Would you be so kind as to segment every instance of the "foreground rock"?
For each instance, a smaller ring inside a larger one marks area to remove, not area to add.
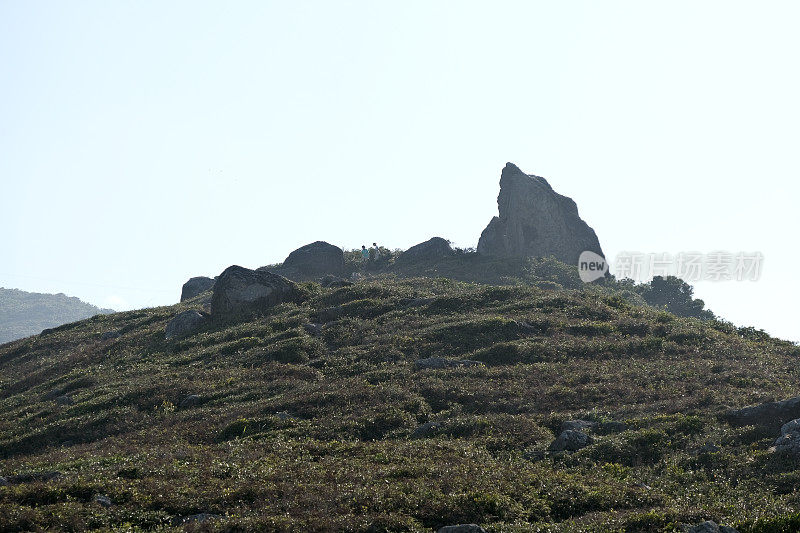
[[[544,257],[552,255],[557,259],[568,264],[577,265],[580,254],[585,250],[604,255],[594,230],[579,217],[577,206],[573,200],[555,192],[544,178],[525,174],[512,163],[507,163],[501,174],[500,191],[498,198],[499,216],[492,219],[481,235],[477,249],[478,253],[488,256],[511,257]]]
[[[715,522],[710,520],[689,527],[686,533],[738,533],[738,531],[732,527],[720,526]]]
[[[208,316],[196,310],[187,310],[177,315],[167,324],[164,337],[168,340],[184,337],[193,333],[206,326],[209,322]]]
[[[226,269],[218,278],[215,284],[211,301],[211,317],[213,321],[226,321],[249,316],[263,312],[270,308],[284,302],[300,300],[301,293],[295,283],[281,276],[265,270],[256,271],[234,265]]]
[[[182,287],[182,291],[180,300],[181,302],[196,297],[204,292],[212,290],[215,282],[214,279],[207,277],[201,276],[190,278]]]
[[[319,276],[327,274],[338,275],[342,274],[344,270],[344,257],[342,249],[323,241],[317,241],[301,247],[290,253],[283,263],[282,268],[295,269],[301,274],[309,276]]]
[[[6,478],[8,484],[32,483],[35,482],[47,482],[62,477],[62,473],[58,471],[48,471],[46,472],[29,472],[13,475]]]
[[[426,241],[411,247],[407,250],[399,255],[395,260],[395,265],[402,266],[425,261],[444,259],[453,256],[455,252],[448,241],[440,237],[434,237]]]
[[[438,529],[436,533],[486,533],[485,529],[475,524],[461,524],[457,525],[444,526]]]
[[[779,453],[783,453],[795,456],[800,456],[800,419],[796,419],[784,424],[781,428],[781,434],[774,443],[775,451]]]
[[[728,423],[734,426],[745,426],[750,425],[759,426],[776,432],[786,423],[795,419],[800,418],[800,396],[786,400],[777,402],[770,402],[728,411],[722,416]]]

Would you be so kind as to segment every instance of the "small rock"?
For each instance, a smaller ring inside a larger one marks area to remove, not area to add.
[[[112,503],[109,497],[105,495],[99,494],[95,494],[93,498],[93,501],[97,503],[103,507],[108,507],[112,506]]]
[[[320,283],[322,287],[329,288],[337,288],[349,286],[353,286],[353,282],[336,276],[330,275],[326,275],[321,279]]]
[[[166,325],[165,336],[167,340],[186,336],[205,326],[209,321],[208,317],[204,314],[196,310],[189,310],[178,314]]]
[[[0,487],[4,486],[8,486],[9,484],[8,480],[4,477],[0,477]]]
[[[689,527],[686,533],[739,533],[736,529],[726,526],[720,526],[713,521],[709,520]]]
[[[704,445],[697,450],[697,454],[706,454],[719,452],[720,448],[710,441],[707,441]]]
[[[652,490],[652,487],[644,483],[638,482],[640,483],[635,483],[634,482],[633,487],[640,488],[646,490]]]
[[[274,413],[276,417],[281,420],[294,420],[298,418],[285,411],[281,411],[281,412]]]
[[[310,335],[314,337],[320,337],[323,332],[323,328],[322,324],[316,323],[308,323],[303,326],[305,331]]]
[[[202,397],[196,394],[192,394],[185,397],[179,402],[179,408],[187,408],[194,407],[202,403]]]
[[[541,450],[527,450],[523,453],[523,457],[526,459],[534,462],[544,460],[547,456],[547,451]]]
[[[56,398],[55,401],[58,405],[72,405],[76,402],[69,396],[67,395],[63,395]]]
[[[561,428],[561,432],[568,431],[568,430],[581,431],[594,428],[594,427],[598,426],[598,422],[583,420],[570,420],[562,423]]]
[[[459,525],[455,525],[445,526],[438,529],[436,533],[487,533],[484,529],[478,525],[474,524],[461,524]]]
[[[565,430],[553,442],[549,447],[549,451],[558,452],[562,451],[571,452],[579,450],[591,444],[593,441],[592,437],[580,431],[574,430]]]
[[[444,423],[440,422],[427,422],[420,425],[412,432],[411,437],[414,438],[422,438],[431,437],[436,435],[441,432],[444,428]]]
[[[409,300],[405,303],[404,307],[408,308],[412,308],[425,306],[430,304],[434,302],[437,298],[430,297],[428,298],[414,298]]]
[[[118,338],[122,335],[119,331],[108,331],[103,333],[100,337],[101,341],[105,341],[113,339]]]
[[[775,452],[793,455],[800,455],[800,419],[796,419],[784,424],[781,428],[781,435],[774,441]]]
[[[61,473],[57,471],[49,471],[45,472],[28,472],[9,476],[6,481],[10,484],[15,484],[37,482],[45,482],[62,477]]]
[[[472,366],[481,365],[482,363],[478,361],[468,360],[457,360],[440,357],[430,357],[417,360],[415,363],[415,367],[419,370],[424,369],[440,369],[467,366]]]
[[[62,389],[54,389],[50,391],[49,391],[41,397],[45,400],[54,400],[65,393]]]
[[[216,519],[220,518],[220,515],[209,513],[204,512],[193,515],[182,517],[180,517],[173,522],[177,525],[184,524],[194,522],[203,523],[209,520]]]

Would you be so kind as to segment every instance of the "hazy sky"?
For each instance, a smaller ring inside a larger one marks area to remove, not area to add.
[[[408,2],[0,1],[0,286],[43,292],[61,292],[119,310],[177,302],[183,281],[194,275],[216,275],[231,263],[251,267],[282,261],[291,250],[316,239],[351,248],[374,242],[402,249],[435,235],[472,247],[495,211],[500,169],[510,160],[528,173],[545,176],[556,190],[573,198],[611,260],[618,252],[760,251],[765,258],[760,282],[700,282],[695,289],[713,311],[732,321],[798,341],[798,228],[800,120],[800,2],[783,2]]]

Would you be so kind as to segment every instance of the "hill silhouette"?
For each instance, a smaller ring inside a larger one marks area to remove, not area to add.
[[[10,289],[0,288],[0,344],[39,333],[43,330],[90,317],[97,314],[114,312],[109,309],[101,309],[95,306],[84,302],[75,297],[70,297],[63,294],[47,294],[27,292],[16,289]]]

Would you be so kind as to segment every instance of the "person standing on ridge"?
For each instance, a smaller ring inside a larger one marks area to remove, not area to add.
[[[361,256],[362,256],[362,260],[365,262],[369,259],[370,255],[369,251],[368,251],[364,245],[362,245]]]
[[[371,251],[371,253],[374,249],[374,255],[373,260],[377,261],[380,257],[380,251],[378,245],[375,243],[373,243],[373,247]]]

